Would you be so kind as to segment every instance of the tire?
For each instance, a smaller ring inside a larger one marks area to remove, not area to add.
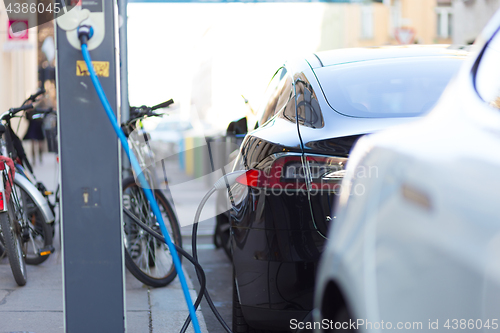
[[[151,235],[142,229],[140,226],[124,213],[123,219],[125,254],[125,261],[127,269],[140,281],[149,286],[154,287],[162,287],[167,285],[174,280],[177,274],[170,252],[166,244],[157,240]],[[129,177],[123,180],[123,206],[151,228],[161,234],[159,225],[143,192],[141,187],[137,185],[133,177]],[[154,194],[173,243],[182,247],[180,228],[175,213],[170,204],[164,195],[160,190],[154,190]]]
[[[12,205],[12,196],[8,205],[8,212],[0,212],[0,224],[2,232],[2,236],[9,261],[14,278],[16,282],[19,286],[23,286],[26,284],[27,280],[26,266],[21,244],[21,229],[17,219],[15,219],[14,205]]]
[[[353,321],[345,305],[342,305],[342,307],[338,309],[333,319],[333,320],[330,321],[334,323],[340,322],[341,323]],[[322,332],[326,333],[333,332],[340,332],[353,333],[358,331],[359,330],[355,330],[348,327],[347,329],[343,328],[337,329],[333,329],[331,326],[330,329],[322,331]]]
[[[4,258],[3,257],[7,254],[6,253],[4,245],[4,242],[3,238],[1,234],[1,226],[0,229],[0,260]]]
[[[50,255],[45,255],[43,256],[39,255],[39,249],[46,248],[52,245],[53,237],[53,227],[49,225],[40,209],[26,192],[14,183],[14,188],[16,192],[23,209],[23,215],[26,220],[29,231],[27,237],[22,238],[22,247],[25,254],[25,263],[31,265],[37,265],[42,263],[47,260]]]
[[[240,302],[238,297],[236,283],[235,274],[233,270],[233,289],[232,312],[232,329],[233,333],[244,333],[251,332],[249,327],[243,315],[241,308]]]

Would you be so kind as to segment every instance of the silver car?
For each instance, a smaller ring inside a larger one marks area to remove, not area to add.
[[[500,150],[500,12],[498,12],[476,41],[471,57],[464,63],[457,77],[450,83],[437,105],[429,115],[416,122],[362,138],[351,153],[342,187],[336,219],[330,231],[328,244],[320,265],[315,294],[314,320],[300,324],[324,333],[335,330],[377,332],[388,330],[489,332],[500,330]]]

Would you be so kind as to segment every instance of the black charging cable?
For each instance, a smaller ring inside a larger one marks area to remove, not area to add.
[[[197,251],[197,237],[198,223],[204,206],[210,197],[218,190],[228,189],[235,184],[237,179],[245,174],[247,171],[237,171],[225,175],[219,179],[209,191],[204,196],[199,205],[195,214],[192,232],[192,250],[193,258],[199,265]],[[199,305],[198,299],[199,301],[204,296],[211,310],[216,318],[227,333],[232,333],[232,331],[222,317],[216,308],[212,300],[206,287],[202,289],[201,286],[201,282],[204,277],[200,275],[199,270],[196,270],[198,279],[200,282],[200,292],[195,303],[195,310]],[[180,333],[184,333],[189,325],[191,318],[188,316]]]
[[[198,280],[200,284],[200,291],[194,304],[195,311],[197,310],[204,296],[211,310],[216,318],[227,333],[233,333],[218,311],[211,298],[206,286],[206,276],[204,271],[198,260],[197,249],[197,235],[198,225],[202,210],[210,197],[218,190],[227,189],[235,183],[237,178],[243,175],[246,171],[238,171],[227,174],[220,178],[208,192],[204,196],[199,205],[195,214],[192,232],[192,256],[187,253],[184,249],[174,244],[178,252],[194,265]],[[165,242],[164,237],[139,219],[132,213],[128,209],[124,209],[124,213],[140,226],[145,231],[160,241]],[[185,321],[180,333],[185,333],[191,322],[191,318],[189,315]]]

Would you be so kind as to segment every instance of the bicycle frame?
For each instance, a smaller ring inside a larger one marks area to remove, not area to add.
[[[143,116],[130,121],[125,124],[128,134],[127,138],[129,143],[130,148],[136,156],[140,166],[151,189],[155,189],[158,188],[159,181],[155,169],[155,155],[150,146],[148,133],[144,129],[142,122]],[[133,175],[137,180],[137,176],[134,170],[131,170]]]
[[[11,192],[9,196],[10,200],[12,200],[14,205],[19,209],[10,213],[18,215],[16,217],[22,230],[29,228],[26,217],[24,213],[24,201],[22,206],[20,203],[20,199],[15,187],[15,172],[14,174],[14,178],[9,179],[10,168],[8,164],[1,160],[2,168],[3,166],[1,181],[2,181],[2,185],[1,189],[2,193],[2,204],[3,208],[2,212],[5,212],[9,210],[8,199],[6,195],[6,185],[10,187]],[[27,234],[23,231],[23,237]]]
[[[15,174],[14,183],[26,192],[37,206],[41,209],[40,210],[44,216],[47,223],[53,223],[55,219],[54,215],[50,207],[47,199],[40,192],[33,182],[28,179],[25,175],[20,174],[16,172]],[[1,155],[9,157],[7,147],[13,143],[11,142],[7,142],[3,137],[0,138],[1,144]],[[6,129],[10,127],[10,110],[0,115],[0,119],[4,119],[8,118],[8,120],[4,120],[6,124]],[[12,140],[7,130],[4,134],[8,136],[9,140]],[[22,166],[15,163],[17,167],[19,167],[23,170]],[[2,184],[2,190],[6,189],[5,188],[4,184]],[[5,193],[3,193],[3,198],[5,198]],[[6,209],[6,205],[4,203],[4,209]]]
[[[7,176],[8,178],[8,170],[4,169],[3,171],[2,169],[2,177],[0,177],[0,197],[1,195],[0,204],[0,212],[6,212],[8,207],[6,197],[4,180]]]

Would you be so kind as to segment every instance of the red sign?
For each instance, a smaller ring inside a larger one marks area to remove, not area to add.
[[[395,29],[395,37],[399,44],[405,45],[412,44],[414,43],[415,37],[415,30],[411,28],[405,27],[401,27],[403,28],[399,28]]]
[[[8,20],[8,40],[28,40],[29,34],[29,29],[28,20],[18,19]]]

